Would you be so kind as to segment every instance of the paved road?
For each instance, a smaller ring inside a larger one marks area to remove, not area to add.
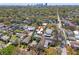
[[[66,38],[67,38],[65,33],[65,29],[63,27],[62,29],[62,25],[59,15],[58,10],[57,8],[57,12],[58,22],[58,27],[62,32],[64,37],[65,45],[66,43]],[[61,55],[67,55],[67,51],[65,47],[63,47],[62,49],[61,47],[61,52],[62,50]]]
[[[63,48],[61,48],[61,55],[67,55],[67,51],[65,47]]]
[[[62,26],[61,21],[59,15],[58,10],[57,8],[57,12],[58,22],[58,27],[60,30]]]

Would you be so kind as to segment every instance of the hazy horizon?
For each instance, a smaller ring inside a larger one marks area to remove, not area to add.
[[[0,5],[34,5],[41,4],[45,5],[45,3],[0,3]],[[79,5],[79,3],[47,3],[47,5]]]

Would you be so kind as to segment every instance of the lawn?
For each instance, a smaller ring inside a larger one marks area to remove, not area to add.
[[[13,54],[15,50],[15,46],[11,45],[9,45],[9,46],[0,50],[0,54],[3,55],[12,55]]]
[[[16,35],[12,35],[11,38],[11,40],[16,40],[17,38],[17,36]]]

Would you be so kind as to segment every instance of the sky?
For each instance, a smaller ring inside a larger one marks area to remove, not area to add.
[[[49,5],[79,5],[79,0],[0,0],[0,5],[26,5],[26,3],[49,3]]]
[[[29,5],[27,4],[31,5],[35,5],[39,3],[0,3],[0,5]],[[46,3],[49,5],[79,5],[79,3]],[[43,4],[45,4],[44,2]]]

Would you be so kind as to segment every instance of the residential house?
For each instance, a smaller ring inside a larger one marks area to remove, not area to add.
[[[30,46],[34,47],[38,44],[37,43],[36,41],[32,41],[32,44],[31,42]]]
[[[28,26],[26,25],[24,26],[23,27],[24,30],[28,30]]]
[[[43,26],[46,26],[48,24],[46,23],[42,23]]]
[[[37,30],[36,28],[36,33],[40,35],[43,34],[43,30],[44,30],[43,26],[38,26]]]
[[[77,30],[75,31],[73,31],[76,39],[79,40],[79,31]]]
[[[49,23],[49,19],[44,19],[43,22],[45,23]]]
[[[0,33],[0,40],[3,35],[3,33]]]
[[[35,39],[36,38],[38,37],[42,37],[36,34],[34,34]]]
[[[72,41],[71,44],[71,46],[75,49],[79,49],[79,41]]]
[[[22,41],[21,39],[21,43],[26,44],[28,44],[29,43],[31,39],[28,37],[24,38]]]
[[[53,42],[49,40],[45,40],[44,47],[47,48],[48,48],[48,44]]]
[[[19,29],[19,25],[14,24],[9,27],[13,29],[11,30],[14,30]]]
[[[30,31],[34,31],[35,29],[36,28],[32,26],[28,26],[28,30]]]
[[[55,45],[55,41],[53,37],[44,37],[45,41],[44,46],[46,48],[48,48],[48,45],[54,46]]]
[[[66,32],[67,37],[69,40],[74,41],[75,40],[74,33],[74,32],[70,30],[66,30],[65,32]]]
[[[28,24],[30,24],[34,22],[34,19],[26,19],[28,20],[24,20],[23,23]]]
[[[11,20],[11,23],[21,24],[22,22],[22,20]]]
[[[26,33],[16,33],[16,36],[20,37],[20,39],[22,39],[28,36],[28,34]]]
[[[0,28],[4,27],[4,24],[2,23],[0,23]]]
[[[1,38],[3,41],[8,42],[10,37],[6,35],[2,35],[4,36],[1,36]]]
[[[69,22],[71,21],[68,22],[69,26],[74,27],[76,26],[74,22]]]
[[[62,20],[63,24],[63,26],[68,26],[69,25],[67,20]]]
[[[74,35],[73,31],[69,30],[67,30],[65,31],[67,36],[70,37],[74,37]]]
[[[53,22],[51,23],[57,24],[57,20],[55,19],[51,21]]]
[[[66,26],[75,27],[76,25],[74,22],[66,20],[63,20],[63,25]]]
[[[50,37],[53,31],[52,29],[46,29],[45,33],[43,34],[47,37]]]

